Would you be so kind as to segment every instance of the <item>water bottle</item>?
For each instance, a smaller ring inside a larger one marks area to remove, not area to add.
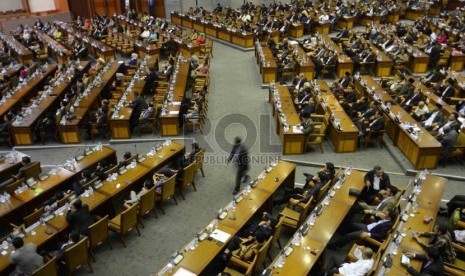
[[[352,169],[354,167],[350,164],[347,169],[347,175],[351,175]]]
[[[15,148],[13,147],[12,152],[12,156],[15,163],[17,160],[17,153]]]
[[[300,246],[302,237],[302,234],[300,232],[299,230],[294,240],[294,243],[292,243],[296,246]]]

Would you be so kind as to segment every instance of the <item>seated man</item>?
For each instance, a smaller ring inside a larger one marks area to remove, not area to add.
[[[334,164],[331,162],[326,162],[324,167],[317,173],[322,172],[325,174],[325,179],[329,180],[333,180],[334,177],[336,172]],[[305,187],[307,187],[312,181],[314,177],[314,175],[307,173],[303,173],[303,174],[306,178],[305,183]]]
[[[364,177],[365,185],[365,191],[362,197],[365,201],[371,203],[381,190],[384,190],[391,186],[390,180],[389,176],[385,173],[381,167],[377,165],[373,169],[366,173]]]
[[[154,187],[154,183],[150,178],[145,180],[142,188],[140,192],[136,194],[136,192],[135,191],[131,191],[130,194],[130,198],[129,200],[125,200],[124,203],[125,208],[129,208],[132,205],[138,203],[142,195],[143,195],[152,188]]]
[[[428,112],[429,114],[429,109],[427,105],[426,105],[424,101],[420,101],[418,104],[418,106],[414,107],[411,113],[410,114],[414,119],[418,121],[422,121],[425,120],[425,116]]]
[[[439,125],[439,124],[432,127],[430,131],[431,135],[435,136],[437,139],[442,137],[444,134],[444,130],[447,126],[450,129],[456,129],[460,128],[461,124],[462,123],[458,120],[459,116],[458,113],[454,112],[449,115],[449,116],[446,121]]]
[[[412,235],[415,240],[424,248],[434,247],[438,249],[441,256],[444,261],[453,264],[456,257],[456,253],[452,245],[452,237],[447,225],[445,224],[434,225],[433,232],[413,232]],[[421,237],[426,237],[430,238],[429,242],[425,243],[419,239]]]
[[[303,114],[303,121],[300,125],[300,128],[303,134],[306,136],[310,134],[314,131],[315,127],[315,126],[314,122],[309,114]]]
[[[311,197],[317,195],[320,190],[325,184],[328,179],[326,179],[326,173],[322,172],[318,172],[318,174],[314,176],[312,180],[307,187],[299,188],[295,188],[291,190],[287,191],[285,189],[285,194],[282,199],[274,200],[273,203],[275,205],[281,205],[287,203],[294,205],[301,203],[305,204],[309,201]]]
[[[29,156],[23,156],[22,159],[21,163],[22,167],[19,169],[17,174],[11,176],[16,180],[19,179],[23,177],[24,177],[24,171],[29,168],[29,167],[31,164],[31,160]]]
[[[371,248],[362,246],[355,249],[354,254],[358,261],[352,262],[344,262],[338,259],[338,255],[333,255],[329,260],[325,270],[328,276],[336,274],[338,275],[351,276],[366,275],[370,270],[373,266],[374,262],[373,257],[373,252]]]
[[[75,194],[77,196],[81,195],[84,191],[84,187],[82,187],[88,183],[88,182],[92,180],[92,175],[90,171],[86,169],[81,172],[81,180],[73,182],[72,187]],[[67,191],[70,192],[70,190]]]
[[[380,241],[384,239],[389,231],[392,227],[397,217],[397,212],[393,210],[389,212],[389,214],[386,218],[369,224],[359,223],[354,223],[352,226],[352,231],[329,243],[327,248],[338,248],[342,247],[350,242],[356,241],[360,238],[362,239],[368,237],[370,237],[376,240]]]
[[[241,236],[245,238],[249,238],[252,236],[256,236],[260,234],[264,235],[265,239],[269,239],[273,234],[274,230],[275,227],[278,222],[279,221],[270,214],[266,212],[263,212],[262,217],[261,217],[259,222],[252,223],[247,225],[240,235]]]
[[[377,132],[378,132],[384,129],[385,123],[383,116],[384,115],[380,112],[382,111],[377,110],[373,116],[368,120],[367,120],[360,122],[359,120],[359,137],[361,137],[366,136],[368,132],[373,131],[371,138],[374,138],[373,135],[377,135],[376,131]]]
[[[422,125],[428,130],[435,129],[438,125],[442,125],[444,122],[444,118],[445,116],[442,109],[442,105],[438,103],[435,109],[424,115],[425,120],[422,121]]]
[[[121,168],[126,166],[130,164],[128,162],[129,160],[132,156],[131,152],[127,151],[128,152],[125,152],[123,156],[123,160],[122,160],[118,163],[118,167]]]
[[[142,129],[148,126],[148,121],[153,117],[154,109],[154,103],[152,102],[150,102],[147,109],[142,110],[142,111],[139,118],[139,124],[141,129]]]
[[[65,258],[65,251],[80,240],[80,236],[77,232],[73,231],[69,234],[69,238],[68,241],[59,244],[55,251],[50,252],[50,256],[51,255],[56,258],[56,259],[59,265]]]
[[[402,108],[408,112],[412,110],[412,107],[418,105],[419,102],[423,100],[423,95],[421,94],[419,89],[415,89],[413,94],[408,97],[405,98],[403,97],[400,98],[400,104]]]
[[[77,199],[72,203],[71,207],[66,216],[66,221],[70,224],[70,228],[75,231],[81,235],[87,235],[88,231],[88,227],[93,223],[92,217],[89,211],[89,207],[85,204],[82,203],[81,199]]]
[[[388,215],[390,211],[394,209],[396,205],[398,199],[396,195],[398,191],[397,187],[391,185],[385,189],[381,190],[378,194],[382,196],[380,204],[374,205],[369,205],[364,202],[359,202],[358,204],[363,210],[364,214],[368,214],[372,215],[376,218],[384,219]]]
[[[440,256],[438,249],[434,247],[427,247],[426,250],[426,254],[415,253],[411,252],[406,252],[405,255],[410,258],[415,259],[422,260],[423,264],[421,269],[422,270],[418,271],[410,265],[405,263],[401,263],[402,265],[407,267],[407,271],[412,275],[416,276],[429,275],[444,275],[444,267],[442,258]]]
[[[14,276],[27,275],[32,275],[32,273],[43,265],[43,259],[36,251],[38,247],[34,244],[30,243],[25,245],[23,239],[19,237],[14,237],[12,243],[14,250],[10,255],[10,263],[16,266],[14,272],[10,274]]]
[[[241,261],[248,262],[252,260],[267,240],[265,235],[261,233],[257,233],[255,236],[251,236],[245,239],[239,238],[238,236],[234,236],[228,244],[226,250],[221,254],[218,261],[223,263],[223,265],[219,265],[225,267],[226,265],[233,255],[241,260]]]

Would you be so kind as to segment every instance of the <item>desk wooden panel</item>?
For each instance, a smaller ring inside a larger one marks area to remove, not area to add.
[[[4,219],[6,218],[7,214],[10,214],[15,212],[22,207],[23,207],[24,203],[24,202],[14,197],[11,197],[10,200],[7,201],[3,203],[0,203],[0,221],[6,225],[9,222],[5,220]]]
[[[441,199],[447,183],[447,179],[429,174],[426,177],[422,185],[422,189],[420,193],[417,197],[418,208],[416,213],[410,207],[410,210],[405,210],[409,216],[407,222],[401,222],[398,228],[399,232],[407,234],[403,237],[396,254],[396,253],[392,251],[392,243],[385,251],[384,255],[390,254],[393,261],[393,266],[389,269],[385,270],[382,265],[379,265],[376,271],[376,275],[380,275],[377,273],[385,273],[382,275],[403,275],[408,274],[405,267],[401,265],[402,252],[407,251],[424,252],[424,249],[416,242],[412,236],[412,231],[421,232],[427,232],[432,231],[437,216],[437,212],[441,203]],[[419,271],[423,262],[416,260],[411,260],[411,264],[409,264]],[[424,223],[424,219],[427,215],[433,218],[429,223]],[[426,243],[428,238],[424,237],[419,238]],[[385,256],[381,257],[383,261]]]
[[[409,56],[409,67],[412,72],[417,74],[422,73],[426,73],[426,72],[428,68],[429,59],[429,55],[428,55],[421,51],[412,47],[411,46],[408,50],[410,55]]]
[[[256,188],[251,189],[251,193],[243,198],[237,205],[235,220],[231,220],[229,215],[224,219],[219,221],[219,229],[231,234],[230,240],[253,216],[260,209],[270,200],[277,189],[283,185],[294,184],[295,171],[296,165],[291,163],[282,161],[277,164],[271,172],[266,174],[265,179],[260,180]],[[174,275],[179,268],[183,268],[200,275],[202,272],[226,246],[228,242],[222,245],[218,245],[215,241],[208,241],[207,239],[198,243],[198,247],[194,250],[185,251],[185,245],[181,250],[184,256],[181,262],[170,271],[163,275]],[[280,180],[275,181],[275,177]]]
[[[204,24],[205,34],[213,37],[216,38],[218,37],[217,31],[217,27],[213,24],[208,22]]]
[[[465,54],[456,53],[452,53],[450,58],[450,62],[449,65],[452,70],[455,71],[459,72],[463,70],[464,69],[465,61]]]
[[[282,144],[282,151],[283,155],[294,154],[304,154],[307,146],[305,145],[306,139],[305,135],[301,133],[294,133],[292,126],[300,125],[301,121],[295,108],[293,100],[287,86],[277,85],[269,86],[269,101],[271,101],[273,108],[273,115],[276,125],[276,129],[277,133],[280,137]],[[287,133],[284,130],[284,126],[280,121],[281,114],[284,114],[290,127]],[[281,105],[278,109],[273,90],[277,88],[277,95],[279,95]]]
[[[386,127],[385,128],[388,135],[396,146],[400,149],[413,165],[414,165],[415,169],[432,169],[436,168],[442,149],[441,144],[427,131],[406,112],[399,105],[393,105],[389,113],[385,112]],[[365,82],[369,88],[375,87],[376,92],[374,94],[381,98],[383,103],[386,101],[394,102],[394,100],[382,89],[378,83],[373,80],[370,76],[362,76],[360,80],[354,80],[354,86],[357,92],[361,94],[365,94],[372,98],[371,94],[367,92],[366,88],[362,85],[361,81]],[[421,139],[416,139],[406,130],[397,123],[395,117],[399,112],[403,113],[402,123],[410,122],[412,125],[416,124],[423,133]]]
[[[290,25],[289,32],[290,36],[294,38],[299,38],[303,37],[304,33],[304,25],[301,23],[293,23]]]
[[[0,118],[7,114],[10,109],[20,104],[24,101],[28,100],[36,94],[39,85],[41,85],[45,79],[56,71],[58,65],[54,64],[51,64],[46,67],[44,71],[41,72],[36,76],[30,79],[27,84],[25,84],[21,87],[17,89],[15,93],[8,99],[5,98],[5,101],[0,104]]]
[[[173,11],[172,11],[170,15],[171,15],[171,23],[177,25],[182,25],[182,18],[177,12]]]
[[[327,22],[328,23],[316,22],[314,28],[315,28],[315,32],[317,32],[322,35],[329,35],[331,27],[331,23]]]
[[[378,15],[369,16],[367,15],[362,15],[358,20],[359,25],[366,26],[368,26],[372,24],[379,25],[380,23],[380,16]]]
[[[180,105],[173,105],[171,104],[167,107],[166,114],[160,116],[162,131],[161,136],[179,136],[180,134],[179,117]],[[189,68],[189,64],[182,61],[176,61],[181,63],[179,65],[179,70],[177,74],[177,79],[174,85],[173,95],[172,102],[182,102],[184,99],[186,90]]]
[[[400,12],[396,10],[392,11],[390,11],[387,16],[387,22],[392,23],[397,23],[399,21],[400,17]]]
[[[341,130],[338,129],[334,121],[328,122],[328,134],[331,141],[335,148],[335,151],[339,153],[348,152],[355,152],[357,148],[359,130],[354,124],[351,118],[346,113],[338,101],[335,97],[327,83],[323,80],[317,81],[319,89],[319,96],[317,98],[320,108],[324,109],[324,112],[329,112],[329,114],[340,121]],[[323,106],[322,102],[323,98],[328,104],[325,110]]]
[[[347,16],[349,17],[344,16],[342,17],[340,17],[338,21],[337,26],[342,29],[344,27],[348,30],[352,29],[354,25],[355,18],[352,16]]]
[[[344,219],[346,215],[352,207],[357,198],[349,195],[348,193],[351,188],[362,190],[364,186],[363,180],[365,173],[357,171],[352,171],[351,175],[347,176],[340,190],[336,190],[335,196],[331,200],[329,204],[324,206],[322,214],[316,218],[315,226],[310,226],[309,230],[306,236],[302,237],[301,244],[299,247],[293,246],[293,251],[286,259],[282,268],[273,267],[281,255],[280,253],[271,264],[269,268],[272,269],[272,274],[287,275],[307,275],[316,263],[323,252],[326,246]],[[314,255],[309,251],[303,249],[308,246],[312,249],[319,249],[318,253]]]
[[[404,17],[405,19],[414,21],[419,18],[425,15],[425,11],[422,9],[417,9],[407,8],[407,10],[405,12]]]
[[[244,33],[238,30],[236,31],[232,31],[231,34],[231,42],[236,45],[246,48],[250,48],[254,46],[254,36],[252,33],[248,32]]]

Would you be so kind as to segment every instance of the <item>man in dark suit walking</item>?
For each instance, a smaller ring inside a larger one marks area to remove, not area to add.
[[[234,140],[234,145],[231,151],[230,155],[228,159],[228,163],[232,160],[237,166],[237,172],[236,177],[235,188],[233,192],[234,195],[238,193],[240,189],[241,182],[246,182],[248,177],[250,177],[246,174],[247,170],[248,172],[250,159],[248,155],[248,151],[246,147],[242,143],[241,137],[236,137]]]

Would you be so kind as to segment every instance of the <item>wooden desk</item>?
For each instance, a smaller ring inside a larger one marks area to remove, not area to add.
[[[0,162],[0,182],[2,182],[10,178],[12,174],[16,174],[18,170],[22,165],[21,162],[23,157],[28,156],[28,155],[21,152],[16,151],[14,155],[14,161],[12,157],[11,161],[10,162],[7,158],[9,154],[12,154],[11,150],[10,152],[1,154],[5,156],[5,160],[1,161]]]
[[[339,46],[335,43],[326,35],[324,35],[320,36],[320,38],[327,47],[337,53],[338,58],[336,66],[336,74],[338,78],[340,78],[344,76],[346,72],[353,73],[353,62],[351,58],[345,54]]]
[[[79,196],[83,204],[86,204],[89,208],[90,213],[106,202],[109,198],[105,195],[97,191],[93,191],[91,195],[86,193]],[[56,215],[50,220],[46,222],[47,225],[58,231],[62,231],[66,229],[70,224],[66,221],[66,215],[67,211],[63,211],[65,212]]]
[[[34,229],[35,235],[32,234],[32,232],[25,235],[23,239],[25,244],[32,243],[39,247],[56,237],[57,231],[50,227],[45,224],[39,225]],[[4,272],[10,265],[10,254],[13,249],[13,245],[12,247],[11,243],[7,249],[1,249],[7,251],[6,255],[0,254],[0,272]],[[44,232],[47,230],[48,234]]]
[[[377,57],[376,61],[375,74],[378,77],[386,77],[391,76],[391,72],[393,64],[394,63],[392,59],[383,52],[385,51],[380,51],[373,43],[369,42],[373,50],[374,49],[375,49]]]
[[[387,16],[387,22],[392,23],[397,23],[399,21],[400,17],[400,12],[396,10],[392,11],[390,11]]]
[[[272,82],[277,80],[277,65],[275,60],[269,47],[265,44],[255,44],[255,55],[259,66],[259,70],[262,76],[262,81],[264,84]]]
[[[332,117],[339,121],[341,129],[339,130],[333,119],[328,122],[328,134],[331,141],[335,148],[335,151],[339,153],[348,152],[355,152],[357,148],[357,145],[359,130],[354,124],[351,118],[346,113],[335,97],[327,83],[323,80],[317,81],[319,89],[317,100],[319,102],[319,106]],[[322,103],[323,99],[327,104],[326,109]]]
[[[386,124],[385,128],[388,135],[396,146],[401,150],[417,170],[422,169],[436,169],[442,149],[441,144],[427,131],[406,112],[399,105],[393,105],[389,113],[387,113],[384,107]],[[367,95],[373,99],[373,96],[367,91],[367,87],[370,88],[374,87],[376,96],[382,99],[383,106],[386,101],[394,103],[394,100],[386,92],[383,88],[369,76],[362,76],[360,80],[354,80],[354,87],[358,93]],[[409,131],[404,128],[406,121],[413,125],[416,124],[422,134],[421,138],[414,137]],[[402,126],[396,120],[396,115],[400,112],[403,114],[402,119]],[[366,86],[362,84],[362,82],[366,83]]]
[[[57,26],[66,34],[70,33],[75,36],[78,40],[83,41],[87,46],[89,53],[96,58],[103,58],[106,62],[115,58],[115,49],[96,39],[89,35],[83,33],[76,29],[72,26],[70,24],[61,22],[57,22]]]
[[[349,17],[344,16],[343,17],[339,17],[339,19],[337,25],[341,29],[345,27],[348,30],[352,29],[354,25],[355,18],[352,16],[347,16]]]
[[[95,80],[91,83],[94,85],[90,91],[89,90],[87,96],[84,96],[84,92],[76,101],[80,102],[74,104],[74,113],[75,117],[70,120],[66,120],[64,124],[60,123],[58,124],[58,128],[61,142],[66,144],[69,143],[80,143],[81,138],[79,131],[79,126],[82,120],[86,115],[88,111],[96,102],[99,98],[101,93],[112,81],[122,65],[124,61],[114,61],[110,66],[101,76],[101,83],[99,86],[95,86],[96,83]]]
[[[4,117],[10,109],[19,105],[24,101],[27,101],[34,96],[35,96],[40,85],[42,85],[45,79],[46,79],[55,72],[57,68],[57,64],[49,64],[42,72],[39,68],[35,71],[39,73],[35,76],[30,78],[26,84],[22,84],[22,86],[17,86],[16,89],[11,97],[7,99],[6,96],[0,103],[0,117]]]
[[[7,45],[10,50],[13,57],[19,62],[24,65],[31,65],[33,62],[33,56],[32,52],[18,41],[13,36],[8,34],[0,33],[0,39],[4,41]]]
[[[408,47],[407,45],[407,50],[409,53],[409,66],[410,70],[414,73],[426,73],[427,69],[428,69],[429,59],[429,55],[417,49],[412,46]]]
[[[188,75],[189,69],[189,64],[190,63],[178,60],[176,61],[179,66],[179,70],[176,76],[174,74],[172,78],[174,82],[172,102],[180,103],[176,105],[170,104],[166,107],[165,114],[162,113],[160,116],[162,131],[161,136],[180,136],[180,131],[179,120],[183,120],[185,118],[179,118],[180,114],[179,113],[181,105],[179,104],[184,100],[187,84]]]
[[[315,28],[315,32],[317,32],[322,35],[329,35],[331,27],[331,23],[327,22],[324,23],[320,22],[316,22],[314,28]]]
[[[364,26],[368,26],[372,24],[379,25],[380,23],[380,16],[378,15],[374,15],[370,16],[366,15],[362,15],[358,20],[359,25]]]
[[[405,12],[404,17],[405,19],[414,21],[419,18],[425,15],[425,11],[422,9],[417,9],[407,8],[407,10]]]
[[[15,120],[12,125],[11,130],[15,145],[29,145],[34,144],[33,134],[35,129],[36,123],[48,112],[55,111],[50,109],[57,107],[59,101],[63,96],[64,93],[68,90],[72,83],[70,81],[74,76],[74,70],[64,75],[63,79],[57,82],[57,84],[47,96],[45,92],[35,101],[36,107],[32,109],[31,113],[25,114],[21,121]],[[76,68],[85,68],[89,65],[89,61],[82,61],[76,65]]]
[[[304,25],[301,23],[292,23],[290,26],[289,33],[291,37],[295,38],[299,38],[303,37],[304,33]]]
[[[283,155],[292,154],[304,154],[306,150],[306,136],[300,132],[294,133],[293,126],[300,126],[301,122],[299,115],[296,110],[290,93],[287,87],[277,84],[275,85],[270,85],[269,90],[269,97],[268,101],[272,102],[273,109],[272,113],[276,124],[276,130],[282,142],[282,151]],[[282,121],[282,116],[285,116],[289,127],[288,131],[285,131],[285,127]]]
[[[174,11],[173,11],[170,13],[171,17],[171,23],[177,25],[182,25],[182,18],[181,16],[178,12]]]
[[[54,39],[52,38],[42,31],[37,29],[33,31],[37,34],[38,39],[45,45],[48,47],[49,53],[52,53],[54,58],[56,59],[58,64],[68,65],[68,61],[72,58],[74,54],[69,50],[61,44]]]
[[[459,72],[463,70],[465,63],[465,54],[456,53],[452,53],[450,58],[450,62],[449,65],[452,70],[455,71]]]
[[[401,243],[396,251],[392,243],[389,245],[381,259],[382,261],[388,253],[390,255],[393,261],[393,266],[389,269],[385,269],[381,262],[376,271],[376,275],[403,275],[408,274],[406,268],[400,264],[403,251],[423,252],[424,250],[414,239],[412,236],[412,231],[421,232],[429,232],[433,229],[442,197],[447,181],[447,179],[432,175],[427,175],[422,185],[421,191],[417,197],[418,208],[416,212],[408,204],[406,210],[401,210],[409,215],[406,222],[401,221],[397,229],[401,233],[405,233],[406,236],[402,238]],[[422,265],[422,262],[418,260],[411,260],[411,264],[415,269],[419,271]],[[428,223],[424,223],[423,219],[427,216],[432,217],[432,220]],[[423,237],[420,239],[424,242],[427,242],[427,238]]]
[[[297,62],[296,65],[296,73],[303,73],[307,79],[307,80],[311,80],[314,78],[315,72],[315,65],[312,60],[308,57],[307,56],[305,52],[300,45],[296,45],[295,48],[296,46],[297,51],[293,53],[295,58]]]
[[[235,30],[237,31],[231,31],[231,42],[236,45],[246,48],[250,48],[254,46],[254,37],[253,33],[247,32],[240,32],[240,30]]]
[[[111,134],[112,139],[127,139],[131,138],[130,119],[132,115],[133,108],[130,106],[123,105],[119,110],[115,110],[109,121]],[[136,98],[134,93],[137,92],[140,94],[142,93],[146,84],[145,78],[147,74],[146,73],[146,65],[149,63],[153,63],[153,59],[157,60],[157,57],[153,57],[144,60],[140,65],[135,75],[139,75],[139,77],[144,79],[133,79],[129,85],[123,93],[123,97],[125,97],[127,102],[132,102]],[[125,104],[121,99],[118,104]]]
[[[165,275],[174,275],[179,268],[183,268],[194,273],[199,274],[213,261],[217,254],[223,251],[230,239],[258,212],[266,205],[270,202],[273,195],[278,188],[284,185],[293,184],[295,175],[295,164],[282,161],[267,174],[264,179],[259,181],[258,185],[252,189],[250,194],[246,196],[237,204],[235,220],[231,220],[229,215],[224,219],[219,221],[218,228],[223,231],[227,232],[231,235],[227,242],[220,246],[215,240],[210,241],[206,239],[200,242],[195,250],[186,251],[184,246],[180,251],[184,256],[180,263],[173,267],[172,271],[167,271]],[[165,265],[158,273],[162,272]],[[228,202],[227,206],[231,205]]]
[[[324,205],[322,214],[317,218],[313,226],[309,226],[309,230],[306,236],[302,237],[301,245],[297,247],[290,244],[293,239],[291,239],[288,245],[293,247],[293,251],[286,259],[282,268],[275,267],[275,264],[278,260],[281,254],[278,255],[269,267],[272,271],[272,275],[308,275],[310,271],[316,263],[319,258],[322,254],[326,246],[342,222],[357,198],[349,195],[350,188],[361,190],[364,186],[363,180],[365,173],[357,171],[353,171],[350,175],[346,176],[346,179],[339,190],[336,190],[335,196],[331,199],[329,205]],[[314,255],[308,250],[303,249],[307,247],[320,250]]]

